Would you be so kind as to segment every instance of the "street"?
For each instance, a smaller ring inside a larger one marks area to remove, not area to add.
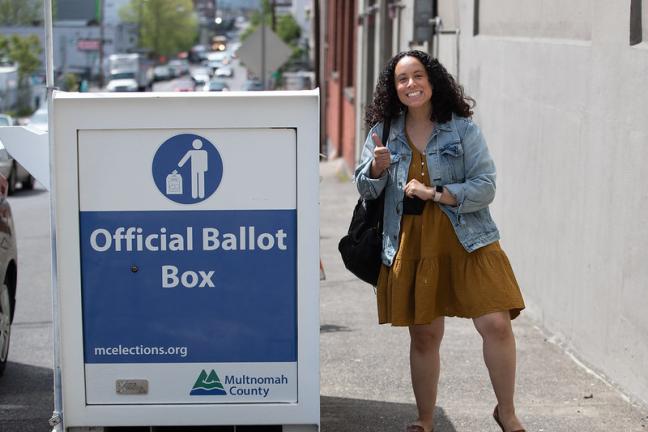
[[[355,187],[330,162],[321,165],[321,254],[327,277],[322,283],[320,296],[321,378],[321,431],[326,432],[352,432],[402,431],[407,423],[415,418],[416,411],[409,378],[407,329],[376,325],[375,298],[371,287],[357,280],[342,267],[336,244],[346,228],[356,197]],[[52,373],[53,358],[49,255],[49,194],[39,185],[32,191],[21,191],[9,198],[14,214],[19,252],[19,276],[16,314],[7,368],[0,382],[0,432],[46,431],[53,406]],[[631,403],[619,391],[580,366],[528,319],[524,314],[513,323],[518,345],[517,409],[529,432],[589,431],[643,431],[648,425],[648,411]],[[498,430],[490,415],[495,401],[481,356],[481,340],[469,320],[448,319],[442,350],[442,367],[435,432],[494,432]]]
[[[170,80],[157,82],[153,84],[153,92],[185,91],[188,89],[193,89],[194,85],[190,75],[186,75]],[[247,72],[246,68],[240,65],[240,61],[237,59],[232,59],[232,63],[231,66],[234,72],[233,77],[229,78],[222,78],[222,80],[226,82],[230,91],[243,90],[243,85],[246,79]],[[204,68],[201,66],[191,65],[191,70],[198,68]],[[195,91],[202,91],[202,88],[198,87]]]
[[[52,320],[50,268],[49,194],[38,182],[33,191],[19,191],[9,199],[13,210],[18,250],[18,281],[16,309],[12,330],[9,359],[4,375],[0,379],[0,431],[48,431],[47,421],[51,416],[53,408],[53,365]]]

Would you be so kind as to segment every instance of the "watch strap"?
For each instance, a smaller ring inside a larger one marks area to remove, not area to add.
[[[441,200],[443,192],[443,186],[436,186],[435,189],[433,197],[433,201],[435,202],[439,202]]]

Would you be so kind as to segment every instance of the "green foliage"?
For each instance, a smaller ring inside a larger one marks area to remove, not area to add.
[[[289,14],[276,17],[276,27],[275,32],[280,39],[289,45],[294,48],[298,42],[301,33],[301,29],[292,15]],[[250,25],[241,35],[241,41],[245,41],[264,21],[269,28],[272,24],[272,12],[270,0],[262,0],[261,12],[256,10],[250,18]]]
[[[179,52],[188,50],[196,40],[198,27],[194,12],[192,0],[131,0],[131,2],[120,10],[120,18],[124,21],[138,24],[140,35],[140,48],[147,48],[157,55],[172,56]]]
[[[41,65],[39,56],[42,50],[38,36],[32,34],[24,37],[17,35],[6,36],[0,35],[0,59],[7,59],[13,63],[18,63],[19,86],[26,85],[27,79],[35,72],[39,69]]]
[[[43,0],[0,0],[0,26],[32,26],[34,23],[43,21]]]
[[[269,0],[262,0],[261,5],[261,10],[254,11],[250,17],[250,25],[241,33],[240,38],[241,41],[245,41],[250,35],[254,33],[264,20],[267,27],[271,26],[272,16],[271,9],[271,5]]]
[[[12,117],[16,118],[23,117],[27,117],[33,114],[34,110],[28,105],[23,105],[19,107],[16,110],[8,112]]]
[[[292,46],[294,46],[298,41],[300,37],[301,33],[301,28],[292,15],[282,15],[277,19],[276,30],[277,35],[285,42]]]
[[[79,83],[77,77],[74,73],[67,73],[62,77],[63,90],[70,92],[74,92],[78,91],[79,87]]]

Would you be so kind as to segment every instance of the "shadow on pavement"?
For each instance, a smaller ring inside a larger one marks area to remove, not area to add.
[[[345,326],[341,326],[333,324],[323,324],[321,325],[320,326],[320,333],[326,333],[343,332],[347,332],[351,331],[351,329]]]
[[[404,432],[407,425],[416,418],[416,406],[411,404],[366,400],[321,396],[321,432]],[[437,407],[435,413],[435,432],[456,432],[455,427],[445,414],[443,408]]]
[[[15,431],[26,432],[41,432],[50,430],[48,422],[53,410],[53,373],[51,369],[22,364],[9,361],[3,375],[0,379],[0,432],[11,432]]]
[[[8,362],[4,375],[0,379],[0,432],[41,432],[50,430],[47,423],[53,411],[53,390],[52,386],[53,374],[51,369],[32,366],[19,363]],[[321,396],[321,432],[403,432],[407,424],[416,418],[416,406],[412,404]],[[455,427],[445,414],[442,408],[437,407],[435,414],[435,432],[456,432]],[[262,430],[267,429],[262,427],[254,430]]]

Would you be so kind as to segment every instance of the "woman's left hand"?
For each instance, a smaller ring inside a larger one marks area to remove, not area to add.
[[[433,192],[432,188],[429,188],[419,181],[415,179],[413,179],[408,182],[404,188],[404,192],[406,196],[410,197],[417,197],[424,200],[430,200],[433,196]]]

